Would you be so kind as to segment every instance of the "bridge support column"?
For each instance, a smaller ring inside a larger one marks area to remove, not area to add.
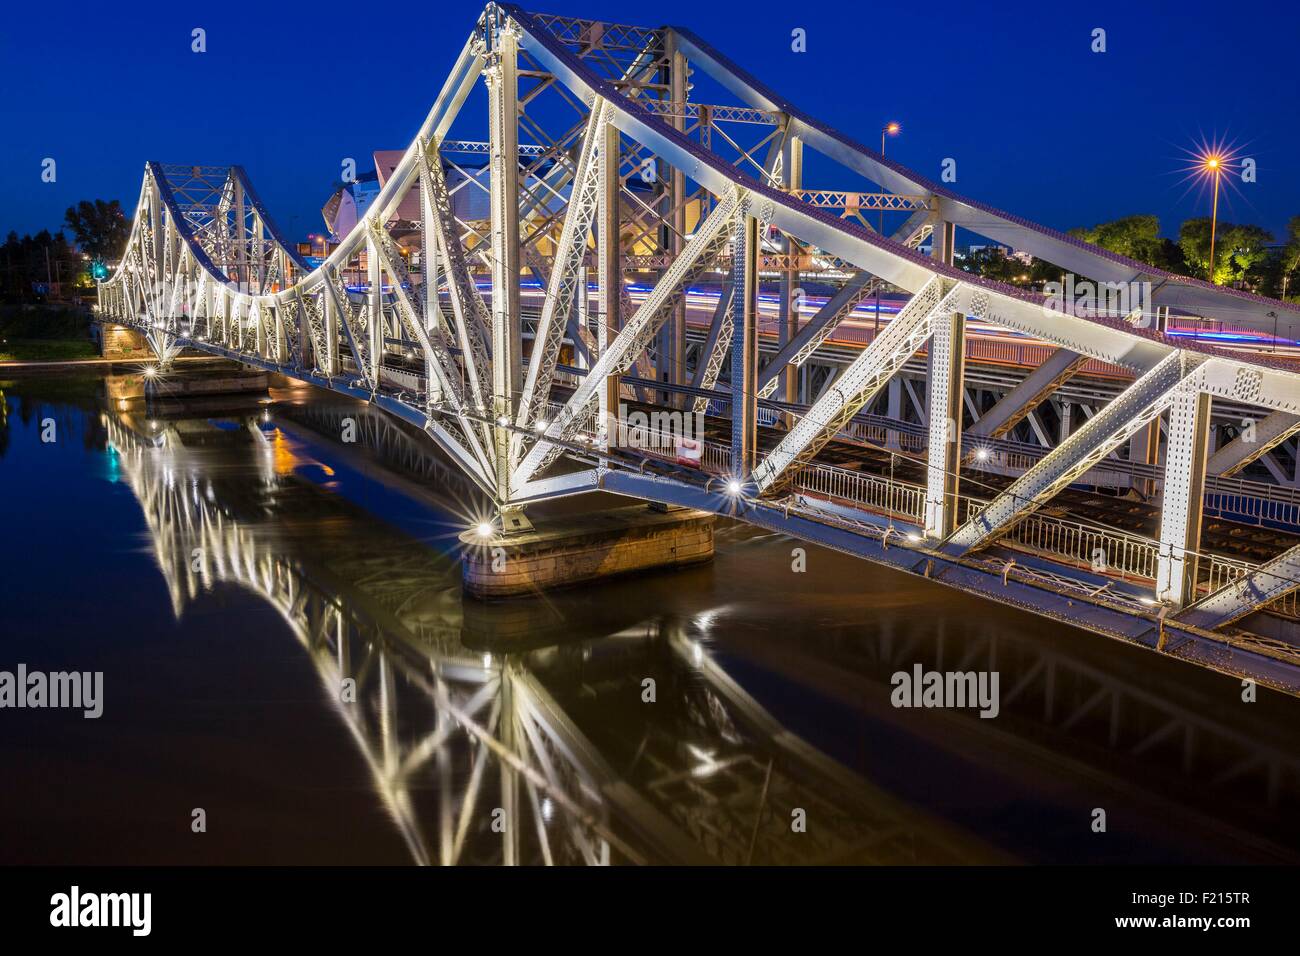
[[[119,325],[104,321],[100,321],[100,357],[117,359],[124,358],[134,359],[149,351],[150,345],[147,339],[137,330],[128,326]]]
[[[689,384],[686,367],[687,298],[682,297],[673,308],[671,317],[665,325],[660,348],[661,361],[660,378],[677,385]],[[684,171],[674,166],[670,171],[668,182],[668,251],[674,262],[681,254],[687,229],[686,216],[686,184]],[[688,97],[688,65],[685,55],[676,48],[676,34],[668,30],[666,39],[670,96],[673,103],[684,104]],[[685,130],[684,110],[675,112],[666,120],[677,130]],[[681,405],[685,407],[685,396],[675,392],[664,394],[670,407]]]
[[[509,26],[504,26],[492,34],[496,45],[486,73],[490,120],[490,210],[493,253],[492,272],[492,348],[494,440],[496,491],[499,504],[509,501],[511,494],[510,479],[516,442],[508,424],[514,421],[522,374],[522,351],[519,305],[520,250],[519,237],[517,37]]]
[[[260,295],[266,293],[266,274],[265,237],[260,216],[255,211],[252,216],[252,222],[250,242],[252,257],[252,274],[256,276],[256,293]]]
[[[1212,396],[1199,388],[1199,382],[1192,382],[1176,391],[1169,412],[1167,448],[1161,510],[1156,590],[1156,598],[1178,610],[1195,599],[1205,476],[1207,463]]]
[[[620,241],[620,226],[619,131],[611,122],[602,127],[602,141],[598,150],[599,178],[596,230],[596,260],[599,320],[597,335],[598,359],[617,337],[621,323],[620,311],[622,272]],[[603,424],[602,445],[607,450],[611,440],[615,440],[620,399],[619,374],[607,375],[603,388],[597,392],[600,420]]]
[[[747,207],[740,211],[734,231],[732,285],[733,330],[731,364],[732,473],[738,482],[748,480],[756,465],[758,360],[757,313],[758,269],[758,222]]]
[[[779,320],[779,342],[782,347],[788,345],[799,332],[801,296],[799,292],[800,277],[797,261],[800,246],[787,235],[783,243],[785,254],[791,258],[782,274]],[[786,190],[791,193],[802,188],[803,143],[797,136],[787,133],[782,149],[782,171]],[[799,367],[790,362],[779,373],[782,378],[782,386],[778,390],[779,397],[788,403],[797,403]],[[787,427],[793,427],[794,421],[787,415]]]
[[[239,291],[245,292],[250,291],[248,258],[249,254],[249,246],[246,221],[247,217],[245,195],[242,182],[237,176],[234,181],[234,189],[236,260],[236,280]]]
[[[323,292],[320,299],[322,314],[326,355],[317,357],[323,370],[331,377],[340,374],[339,351],[339,317],[332,298],[328,292]]]
[[[932,235],[932,246],[931,257],[946,265],[952,265],[954,261],[955,249],[955,226],[952,222],[941,219],[934,224]]]
[[[385,344],[382,291],[382,272],[378,252],[372,239],[368,235],[366,245],[368,282],[369,286],[367,327],[369,338],[368,346],[371,377],[371,381],[378,389],[380,372]]]
[[[943,539],[958,527],[958,494],[964,394],[964,353],[965,316],[961,313],[953,313],[935,318],[929,349],[928,415],[929,433],[926,501],[923,528],[927,537]]]
[[[1160,418],[1156,417],[1151,423],[1134,434],[1129,443],[1129,461],[1154,466],[1159,465],[1160,451]],[[1150,498],[1155,494],[1156,482],[1152,479],[1134,477],[1131,486],[1144,498]]]
[[[484,537],[473,530],[463,533],[462,577],[466,592],[476,597],[490,599],[531,597],[545,591],[642,571],[681,567],[711,560],[714,550],[712,514],[691,510],[658,511],[638,505],[553,519],[540,526]]]
[[[435,206],[429,176],[421,174],[418,189],[420,200],[422,224],[422,238],[421,253],[423,321],[426,330],[433,330],[438,326],[440,309],[438,295],[440,272],[440,261],[438,251],[438,231],[436,223],[438,212]],[[434,355],[425,353],[426,400],[430,407],[441,400],[440,390],[435,384]],[[426,151],[425,161],[429,163],[441,163],[441,156],[435,148],[429,157],[427,145],[421,144]],[[447,275],[450,294],[455,295],[454,277]],[[481,396],[471,396],[468,403],[472,406],[481,402]],[[477,334],[477,329],[470,334]]]

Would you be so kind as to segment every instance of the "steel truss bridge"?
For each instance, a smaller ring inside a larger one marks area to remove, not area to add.
[[[1287,341],[1300,338],[1300,308],[1160,271],[952,193],[799,111],[689,30],[595,22],[490,4],[477,22],[426,119],[363,219],[315,269],[279,233],[241,168],[148,164],[126,257],[100,291],[100,316],[144,333],[165,369],[184,347],[224,356],[363,399],[419,428],[509,516],[535,501],[599,490],[724,514],[1295,693],[1300,690],[1300,649],[1286,626],[1255,626],[1262,613],[1294,617],[1300,558],[1295,487],[1232,477],[1292,441],[1300,427],[1300,373],[1287,359],[1169,335],[1172,315]],[[1050,308],[1041,295],[974,277],[954,267],[954,236],[960,226],[1103,286],[1144,285],[1150,300],[1136,310]],[[653,410],[707,412],[712,429],[699,470],[614,441],[620,406],[635,402]],[[1091,366],[1122,380],[1083,422],[1062,421],[1059,439],[1029,455],[1012,433]],[[988,328],[1047,351],[988,408],[971,407],[965,380],[987,374],[974,347]],[[815,366],[861,303],[886,288],[911,295],[904,306],[816,388],[808,387]],[[1079,486],[1143,492],[1157,512],[1150,532],[1129,532],[1062,505]],[[1202,538],[1206,514],[1249,514],[1278,533],[1266,554],[1214,553]],[[918,428],[894,407],[898,381],[922,360],[926,379]],[[779,286],[776,350],[762,363],[762,281]],[[490,219],[461,219],[454,191],[486,190]],[[1214,415],[1251,410],[1252,426],[1220,446]],[[715,291],[705,333],[690,338],[688,316],[704,286]],[[449,178],[457,153],[486,154],[489,174]],[[809,317],[804,286],[816,283],[833,290]],[[803,182],[807,167],[834,166],[841,182]],[[843,465],[845,442],[886,455]],[[486,88],[487,117],[464,108],[480,83]],[[419,219],[399,215],[408,196],[418,197]],[[524,274],[540,289],[529,303]],[[892,396],[882,417],[871,403]]]

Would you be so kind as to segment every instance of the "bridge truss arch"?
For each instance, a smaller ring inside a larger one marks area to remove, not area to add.
[[[1085,626],[1164,649],[1169,626],[1228,670],[1291,686],[1278,661],[1294,653],[1226,637],[1222,629],[1295,589],[1295,550],[1214,576],[1215,559],[1200,546],[1201,511],[1211,476],[1206,435],[1213,401],[1258,408],[1274,442],[1300,430],[1300,374],[1287,362],[1175,338],[1160,327],[1169,309],[1292,338],[1300,335],[1298,307],[1168,274],[959,196],[825,126],[786,102],[687,29],[603,23],[489,4],[467,38],[429,113],[361,220],[318,265],[307,262],[284,240],[241,169],[147,163],[126,256],[100,291],[100,317],[142,331],[165,367],[182,347],[222,355],[364,399],[422,429],[505,513],[544,498],[602,490],[723,512],[1069,620],[1078,599],[1096,610]],[[1084,362],[1100,362],[1132,378],[1116,398],[986,501],[962,492],[972,447],[963,432],[963,381],[972,329],[996,328],[1055,348],[1051,369],[1002,416],[1014,422]],[[1153,556],[1139,587],[1110,573],[1077,574],[1078,554],[1012,558],[999,550],[1058,496],[1161,421],[1167,434],[1157,533],[1134,547]],[[858,476],[854,495],[826,489],[854,484],[823,466],[817,452],[849,431],[904,366],[923,353],[927,364],[926,431],[914,460],[925,476],[915,487]],[[1138,308],[1080,310],[965,273],[953,261],[958,226],[1038,256],[1095,283],[1146,283],[1154,291]],[[631,400],[666,408],[726,410],[730,440],[704,449],[702,472],[626,455],[614,440],[620,405]],[[798,370],[866,297],[886,286],[912,298],[816,396],[799,403]],[[762,278],[781,286],[775,326],[782,347],[761,367]],[[711,323],[691,362],[687,313],[705,283],[719,287]],[[806,188],[805,153],[836,163],[848,189]],[[838,285],[821,308],[804,309],[805,282]],[[485,176],[453,157],[465,153],[486,157]],[[764,448],[759,421],[785,425]],[[486,116],[464,108],[481,84]],[[733,102],[699,102],[705,89]]]

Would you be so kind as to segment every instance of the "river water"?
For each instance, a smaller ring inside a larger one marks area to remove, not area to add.
[[[719,522],[713,563],[489,606],[461,595],[458,534],[486,515],[484,503],[413,436],[361,405],[289,385],[257,398],[143,403],[126,377],[36,376],[1,383],[0,458],[0,670],[103,672],[103,716],[86,720],[78,710],[0,708],[0,863],[629,863],[1294,862],[1300,858],[1298,700],[1264,690],[1248,703],[1238,681],[777,535]],[[922,669],[998,673],[998,712],[893,707],[891,675]],[[344,419],[358,425],[353,443],[339,441]]]

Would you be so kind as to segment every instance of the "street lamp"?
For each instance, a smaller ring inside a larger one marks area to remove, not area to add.
[[[881,130],[881,155],[884,159],[886,152],[886,137],[890,135],[898,135],[901,131],[901,125],[897,122],[888,122]],[[880,317],[880,282],[876,282],[875,311],[873,337],[879,331]],[[883,203],[879,213],[879,224],[878,228],[879,234],[883,237]]]
[[[881,135],[881,150],[882,158],[885,154],[886,146],[886,135],[897,135],[901,130],[900,124],[896,122],[891,122],[882,128]]]
[[[1209,280],[1215,284],[1214,266],[1216,233],[1217,229],[1217,207],[1219,195],[1220,180],[1225,163],[1224,157],[1216,153],[1202,155],[1200,167],[1202,172],[1213,177],[1214,184],[1209,261]]]

